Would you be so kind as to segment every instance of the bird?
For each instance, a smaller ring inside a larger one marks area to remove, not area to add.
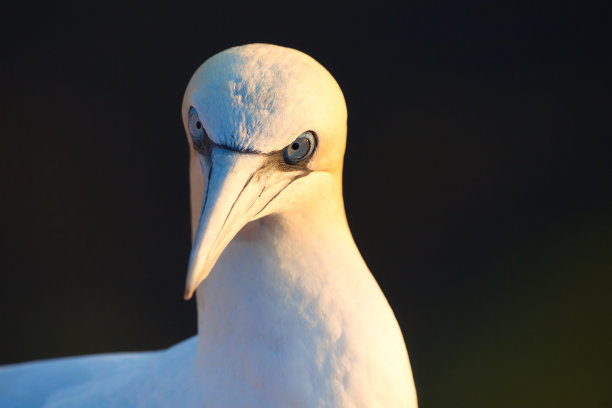
[[[195,71],[185,90],[181,111],[189,152],[192,241],[184,295],[187,300],[196,295],[198,334],[165,350],[80,356],[22,363],[0,367],[0,407],[417,407],[416,391],[406,345],[394,313],[357,247],[347,221],[342,190],[342,175],[347,136],[347,109],[343,93],[333,76],[317,61],[301,51],[276,45],[258,43],[232,47],[210,57]]]

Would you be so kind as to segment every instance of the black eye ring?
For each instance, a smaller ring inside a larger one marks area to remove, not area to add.
[[[194,147],[198,152],[203,153],[205,149],[206,140],[209,138],[204,128],[202,123],[199,118],[197,111],[192,107],[191,107],[188,113],[188,128],[192,141]]]
[[[310,131],[306,131],[301,134],[289,145],[285,149],[283,153],[284,160],[288,164],[296,164],[304,160],[313,154],[316,144],[316,138],[314,132]]]

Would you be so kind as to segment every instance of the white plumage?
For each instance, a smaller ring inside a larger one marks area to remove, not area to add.
[[[79,357],[0,367],[0,407],[416,407],[416,395],[406,349],[395,317],[353,241],[344,212],[341,184],[342,162],[346,139],[346,109],[342,92],[330,74],[313,59],[297,51],[264,43],[232,48],[214,56],[199,68],[188,85],[182,111],[191,153],[191,182],[194,241],[184,296],[189,298],[197,287],[198,335],[165,351]]]

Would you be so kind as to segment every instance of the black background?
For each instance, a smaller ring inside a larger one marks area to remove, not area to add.
[[[494,1],[371,3],[369,8],[304,2],[264,3],[206,2],[192,3],[170,2],[95,6],[26,2],[2,13],[2,57],[0,61],[0,165],[1,209],[0,363],[101,352],[164,348],[196,333],[195,303],[181,300],[190,245],[186,142],[180,118],[181,97],[192,73],[206,58],[228,47],[251,42],[270,42],[303,50],[327,67],[344,90],[349,112],[349,137],[345,168],[345,196],[349,221],[358,245],[397,315],[409,350],[421,407],[610,407],[611,325],[612,213],[610,12],[606,7],[574,2],[517,4]]]

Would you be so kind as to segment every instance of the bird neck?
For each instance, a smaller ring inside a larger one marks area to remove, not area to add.
[[[353,240],[346,220],[341,194],[336,194],[322,202],[303,211],[293,211],[289,214],[278,214],[270,215],[247,224],[226,248],[210,274],[197,290],[198,320],[198,348],[200,356],[209,356],[221,347],[235,346],[240,350],[240,342],[245,341],[252,347],[268,347],[286,336],[307,336],[308,321],[302,321],[298,329],[294,323],[304,319],[304,308],[315,306],[313,310],[319,310],[318,302],[331,300],[320,294],[331,288],[335,291],[349,284],[355,273],[361,272],[370,275]]]

